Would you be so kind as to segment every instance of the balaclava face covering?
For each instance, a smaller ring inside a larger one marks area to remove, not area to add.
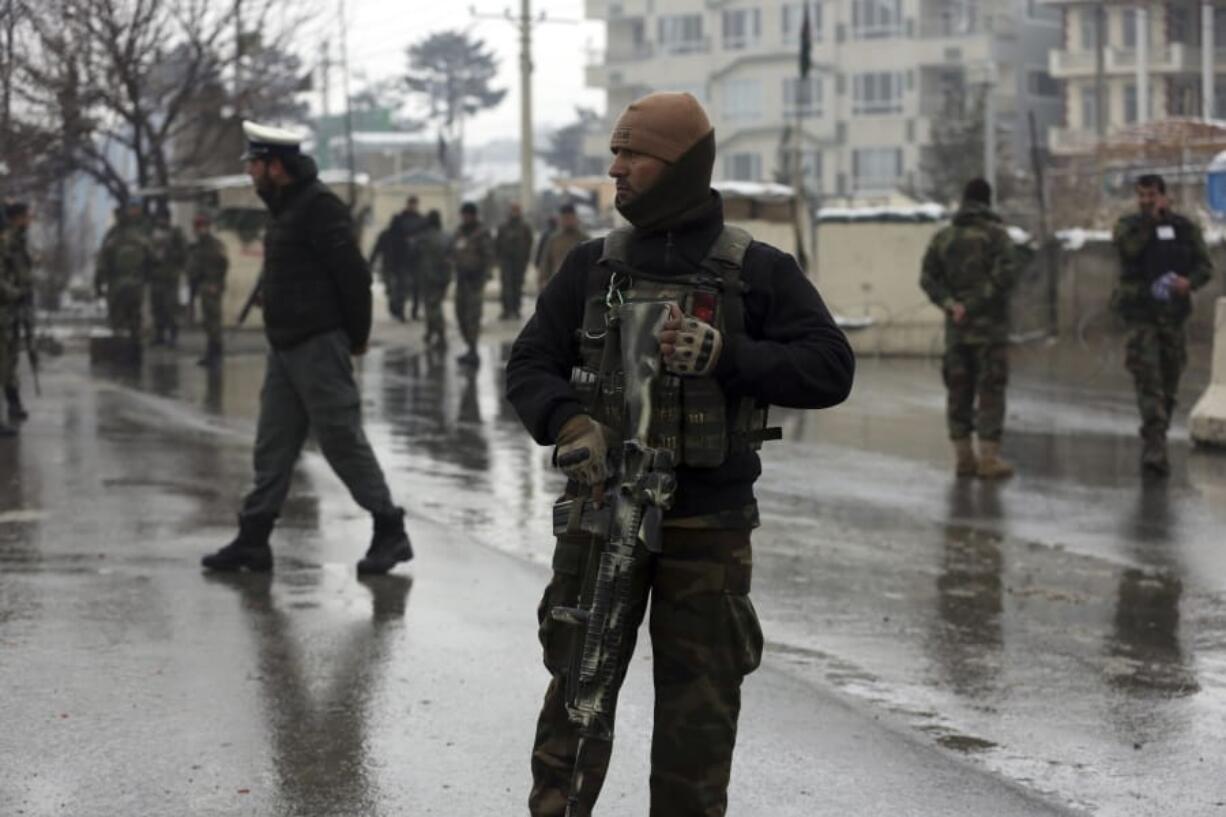
[[[668,229],[684,221],[687,215],[710,201],[710,185],[715,157],[714,131],[705,112],[690,93],[652,93],[631,104],[619,118],[613,130],[610,145],[612,149],[624,148],[668,162],[668,166],[654,185],[625,205],[618,205],[619,212],[635,227],[648,231]]]

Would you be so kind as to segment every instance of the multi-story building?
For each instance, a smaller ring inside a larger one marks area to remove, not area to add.
[[[799,79],[799,37],[804,6],[797,0],[586,0],[586,16],[607,22],[607,45],[603,60],[588,67],[588,84],[606,89],[609,115],[614,117],[633,99],[652,90],[686,90],[702,100],[713,118],[719,144],[718,179],[770,181],[786,172],[790,129],[802,122],[801,154],[808,185],[826,196],[862,196],[922,187],[921,170],[933,120],[950,115],[951,100],[970,97],[990,81],[999,125],[1015,155],[1024,162],[1030,145],[1027,115],[1035,112],[1042,132],[1061,121],[1063,101],[1048,72],[1048,51],[1061,43],[1061,15],[1034,0],[809,0],[813,68],[806,82]]]
[[[1043,0],[1062,15],[1063,46],[1050,54],[1050,73],[1063,84],[1066,114],[1064,125],[1050,134],[1054,153],[1076,153],[1094,146],[1100,135],[1109,138],[1143,121],[1176,117],[1226,117],[1226,49],[1226,9],[1217,10],[1214,3],[1197,0],[1175,0],[1144,2],[1133,0]]]

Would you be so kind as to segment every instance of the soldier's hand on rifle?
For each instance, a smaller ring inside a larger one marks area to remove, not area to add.
[[[604,483],[608,476],[607,457],[607,437],[605,428],[587,414],[579,414],[567,420],[558,434],[554,456],[555,464],[571,479],[593,488],[593,497],[599,507],[603,499]]]
[[[670,316],[664,324],[659,337],[661,357],[667,370],[674,374],[690,376],[701,376],[709,374],[715,367],[722,349],[722,337],[720,332],[711,325],[684,314],[676,304],[670,304]]]
[[[961,303],[954,303],[948,308],[954,324],[960,324],[965,320],[967,312],[965,305]]]

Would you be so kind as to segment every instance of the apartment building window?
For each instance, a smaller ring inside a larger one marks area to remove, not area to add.
[[[702,15],[666,15],[658,18],[658,41],[661,51],[670,54],[678,54],[695,53],[706,50],[702,29]]]
[[[1095,51],[1097,47],[1097,32],[1098,16],[1096,6],[1088,6],[1080,8],[1079,21],[1081,51]]]
[[[1029,71],[1027,76],[1028,90],[1031,96],[1040,97],[1057,97],[1061,94],[1059,84],[1046,70],[1040,69]]]
[[[1137,17],[1135,8],[1122,9],[1122,21],[1123,47],[1134,50],[1137,46]]]
[[[811,76],[803,80],[796,78],[786,78],[783,83],[784,105],[784,116],[792,117],[797,115],[818,117],[822,115],[823,109],[823,85],[821,77]]]
[[[854,39],[872,39],[896,37],[903,33],[902,6],[901,0],[853,0],[852,30]]]
[[[1090,86],[1081,88],[1080,100],[1081,104],[1081,116],[1082,128],[1085,130],[1096,130],[1098,121],[1096,93],[1094,87]]]
[[[1214,32],[1215,48],[1219,49],[1226,48],[1226,14],[1219,13],[1215,6],[1213,14],[1213,26]]]
[[[802,150],[801,165],[806,186],[812,189],[820,190],[823,171],[821,150],[814,149],[812,150]]]
[[[853,75],[853,98],[852,113],[859,115],[901,114],[903,107],[904,74],[900,72],[873,72]]]
[[[1125,123],[1134,123],[1138,121],[1138,98],[1137,87],[1135,83],[1131,83],[1124,86],[1123,101],[1123,118]]]
[[[1060,15],[1058,10],[1044,5],[1038,0],[1027,0],[1026,12],[1028,19],[1039,22],[1052,24],[1056,25],[1060,25]]]
[[[725,80],[722,87],[723,114],[725,119],[732,121],[751,121],[761,118],[763,114],[763,95],[760,81],[753,79]]]
[[[724,155],[724,175],[727,180],[738,181],[760,181],[762,177],[762,160],[760,154],[753,152],[741,152]]]
[[[888,190],[896,187],[903,176],[903,156],[901,148],[862,148],[853,150],[853,173],[854,185],[857,190]]]
[[[784,45],[795,45],[799,43],[804,7],[804,3],[785,3],[782,7],[782,37]],[[819,0],[813,0],[808,3],[809,9],[810,35],[813,41],[821,41],[823,34],[823,10],[824,4]]]
[[[1226,117],[1226,75],[1216,74],[1214,90],[1214,107],[1213,118],[1219,118]]]
[[[1168,42],[1173,43],[1180,43],[1190,45],[1199,45],[1198,29],[1193,14],[1198,20],[1200,12],[1199,3],[1195,9],[1186,6],[1173,4],[1167,4],[1167,26]]]
[[[722,23],[723,49],[728,50],[743,50],[755,46],[760,39],[761,31],[761,13],[759,9],[735,9],[722,12]]]

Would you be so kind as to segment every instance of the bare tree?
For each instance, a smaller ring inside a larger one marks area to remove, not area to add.
[[[236,25],[232,9],[218,10],[217,3],[199,0],[16,0],[23,9],[27,48],[15,67],[15,102],[28,122],[55,137],[45,148],[59,155],[67,168],[87,173],[121,202],[129,197],[133,186],[160,186],[207,166],[228,128],[233,131],[243,110],[252,110],[259,99],[261,115],[274,116],[294,111],[293,82],[287,90],[285,78],[299,67],[285,44],[303,14],[291,0],[245,0],[243,25]],[[254,63],[252,71],[239,71],[241,59]],[[243,83],[226,82],[227,77],[242,77]]]

